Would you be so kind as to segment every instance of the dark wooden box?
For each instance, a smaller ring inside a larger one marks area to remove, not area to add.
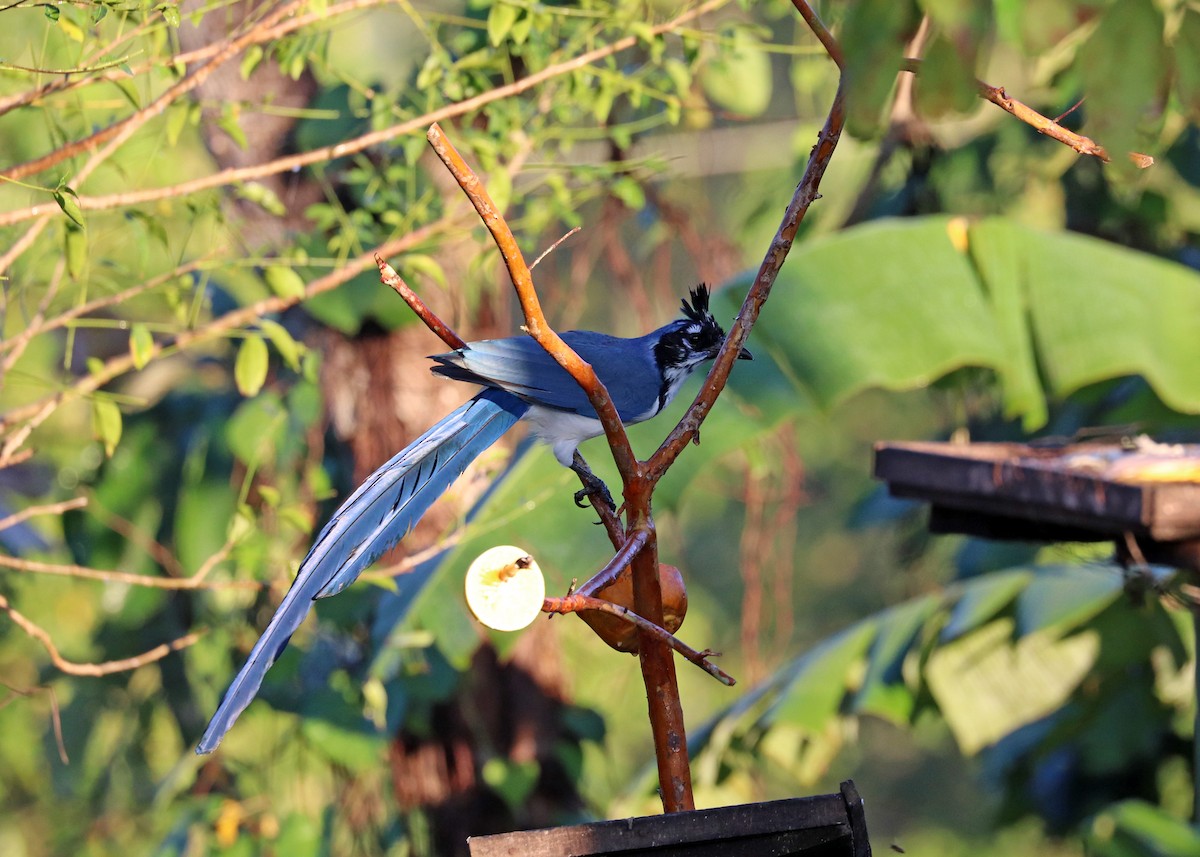
[[[472,857],[565,857],[589,855],[620,855],[624,857],[767,857],[870,857],[863,804],[852,781],[845,781],[839,794],[800,798],[504,834],[472,837],[467,840]]]

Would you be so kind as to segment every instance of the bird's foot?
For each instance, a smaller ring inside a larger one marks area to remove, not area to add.
[[[580,508],[586,508],[590,505],[594,507],[596,503],[595,498],[599,498],[600,502],[612,510],[616,507],[611,494],[605,483],[594,475],[589,479],[584,480],[589,484],[574,493],[574,501],[576,506]],[[589,504],[583,502],[585,498],[589,500]]]
[[[582,501],[586,498],[590,500],[590,505],[594,508],[601,504],[611,510],[616,508],[611,494],[605,483],[593,473],[577,450],[570,468],[575,471],[583,484],[582,488],[574,494],[575,504],[580,508],[586,508],[587,504]]]

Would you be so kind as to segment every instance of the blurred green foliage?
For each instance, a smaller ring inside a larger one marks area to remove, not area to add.
[[[703,14],[666,26],[686,8],[608,0],[543,4],[476,1],[444,4],[302,4],[267,31],[238,3],[13,5],[0,12],[0,139],[8,181],[0,185],[0,513],[43,510],[0,531],[0,594],[75,664],[138,658],[138,666],[98,677],[65,673],[11,615],[0,621],[0,854],[410,854],[436,851],[437,823],[405,803],[392,766],[398,735],[434,735],[453,700],[478,701],[472,670],[485,640],[507,656],[519,639],[480,633],[459,597],[463,565],[482,548],[504,541],[529,546],[559,592],[606,561],[607,540],[569,501],[573,481],[543,450],[486,464],[503,478],[430,561],[320,604],[214,759],[196,759],[190,748],[325,516],[354,483],[331,395],[351,380],[329,366],[331,342],[354,342],[413,323],[405,306],[377,282],[370,251],[399,241],[393,265],[463,326],[516,328],[493,251],[462,197],[423,159],[425,127],[436,118],[479,171],[529,253],[581,224],[585,230],[536,269],[547,307],[560,324],[637,333],[668,318],[686,286],[702,277],[727,279],[726,318],[772,233],[837,86],[837,71],[788,3],[710,3]],[[1065,435],[1097,423],[1132,423],[1168,439],[1195,438],[1200,194],[1200,16],[1186,2],[1076,0],[839,1],[819,5],[847,54],[848,128],[823,187],[729,390],[655,497],[664,558],[685,569],[692,606],[683,639],[729,653],[722,665],[744,681],[732,692],[681,665],[701,804],[782,797],[857,776],[878,850],[890,839],[913,853],[1190,854],[1194,642],[1176,580],[1164,572],[1124,573],[1094,551],[929,538],[917,513],[869,483],[870,444],[886,437]],[[484,742],[474,779],[520,825],[554,763],[597,815],[655,809],[642,767],[649,743],[638,671],[568,617],[548,632],[574,704],[563,707],[552,760],[511,757]],[[1078,155],[975,97],[977,77],[1107,147],[1112,163]],[[217,63],[232,74],[186,92],[227,33],[249,35],[246,49]],[[895,82],[923,19],[929,21],[911,94]],[[669,414],[631,434],[646,455],[687,404],[683,396]],[[143,654],[200,628],[200,641],[155,661]],[[127,130],[119,144],[70,145],[113,126]],[[261,167],[292,153],[313,153],[303,166]],[[57,151],[63,157],[25,173],[18,166]],[[611,480],[600,442],[585,451]],[[1154,167],[1137,171],[1128,151],[1154,156]],[[91,568],[128,576],[98,581],[79,576]],[[283,116],[279,140],[260,134]],[[46,505],[83,497],[85,509]]]

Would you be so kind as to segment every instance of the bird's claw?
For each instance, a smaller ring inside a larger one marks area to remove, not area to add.
[[[595,507],[595,497],[599,498],[601,502],[611,509],[616,506],[609,490],[603,481],[593,477],[595,481],[589,480],[589,484],[574,493],[574,501],[576,506],[580,508],[586,508],[590,505]],[[586,497],[590,503],[582,502]]]

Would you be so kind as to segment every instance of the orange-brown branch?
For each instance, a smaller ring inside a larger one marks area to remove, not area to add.
[[[626,607],[598,598],[575,593],[561,598],[545,598],[542,609],[543,613],[564,614],[588,610],[595,610],[615,615],[633,625],[643,632],[680,653],[685,659],[699,667],[727,686],[732,686],[736,683],[733,678],[707,659],[717,654],[707,650],[701,652],[691,648],[665,629],[652,623]]]
[[[624,427],[610,396],[591,365],[578,356],[547,322],[534,287],[531,273],[513,234],[481,181],[450,142],[438,125],[434,124],[429,129],[427,137],[433,149],[472,203],[500,251],[524,314],[526,331],[577,382],[587,395],[601,422],[619,471],[626,486],[637,475],[638,463],[627,438]]]
[[[97,663],[79,663],[68,660],[61,655],[48,632],[12,607],[4,596],[0,594],[0,607],[27,635],[36,640],[46,649],[54,665],[62,672],[76,676],[99,677],[119,672],[132,670],[161,659],[172,652],[188,647],[201,638],[203,632],[192,632],[171,642],[162,644],[134,657]]]

